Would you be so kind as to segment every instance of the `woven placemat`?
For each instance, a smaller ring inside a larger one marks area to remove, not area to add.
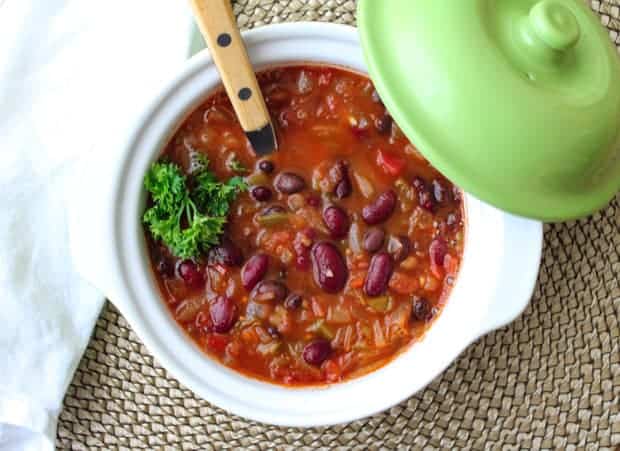
[[[151,356],[116,309],[108,303],[100,316],[92,339],[66,395],[58,426],[57,445],[59,449],[91,450],[142,449],[184,450],[237,449],[301,449],[330,448],[368,450],[392,448],[407,449],[614,449],[620,446],[620,194],[608,208],[588,219],[545,227],[544,259],[534,297],[528,310],[512,325],[486,336],[470,348],[427,388],[388,412],[343,426],[307,430],[266,426],[232,416],[200,399],[172,378]],[[320,20],[354,24],[355,2],[348,0],[237,0],[234,9],[243,28],[281,21]],[[599,13],[614,42],[620,43],[619,0],[591,1],[592,8]]]

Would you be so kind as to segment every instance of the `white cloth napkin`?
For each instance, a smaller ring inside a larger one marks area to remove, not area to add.
[[[57,417],[67,387],[91,334],[103,301],[101,294],[80,280],[70,261],[68,242],[65,190],[77,160],[90,152],[106,152],[106,143],[118,135],[162,84],[186,59],[190,36],[190,21],[186,2],[175,0],[44,0],[0,0],[0,264],[0,450],[54,450]]]

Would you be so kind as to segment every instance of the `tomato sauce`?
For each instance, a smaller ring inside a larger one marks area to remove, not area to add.
[[[153,268],[163,297],[177,323],[201,349],[224,364],[249,376],[275,383],[294,386],[332,383],[356,377],[378,368],[421,337],[440,312],[457,275],[463,249],[463,209],[461,192],[439,173],[418,152],[393,121],[368,78],[343,69],[321,66],[293,66],[264,71],[258,76],[277,134],[279,150],[267,158],[256,158],[223,91],[213,94],[182,123],[161,157],[178,164],[186,174],[191,174],[192,156],[199,152],[209,157],[211,169],[221,181],[242,174],[250,188],[234,200],[221,243],[199,258],[185,261],[174,257],[166,246],[147,235]]]

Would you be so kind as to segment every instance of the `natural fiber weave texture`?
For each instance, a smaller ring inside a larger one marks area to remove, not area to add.
[[[620,194],[607,209],[587,220],[546,226],[544,259],[534,297],[528,310],[514,324],[486,336],[468,350],[428,387],[404,403],[380,415],[343,426],[320,429],[284,429],[250,422],[230,415],[200,399],[169,376],[150,355],[115,308],[107,304],[67,394],[58,427],[57,440],[58,449],[92,450],[141,449],[185,450],[224,449],[302,449],[329,448],[365,450],[386,449],[613,449],[620,446]],[[317,20],[354,23],[355,2],[347,0],[237,0],[234,9],[243,28],[280,21]],[[620,0],[590,1],[616,44],[620,44]]]

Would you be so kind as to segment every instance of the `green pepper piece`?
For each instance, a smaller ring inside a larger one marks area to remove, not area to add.
[[[307,328],[307,332],[316,332],[324,338],[330,340],[334,338],[334,333],[328,325],[322,319],[317,321]]]
[[[287,213],[268,213],[268,214],[261,216],[257,218],[258,223],[262,226],[271,227],[283,224],[289,221],[289,217]]]
[[[255,172],[245,178],[245,182],[249,185],[254,186],[261,185],[265,185],[269,184],[269,180],[267,176],[263,173],[261,172]]]
[[[381,296],[378,297],[367,299],[367,304],[374,310],[380,312],[385,312],[389,309],[390,301],[389,296]]]

